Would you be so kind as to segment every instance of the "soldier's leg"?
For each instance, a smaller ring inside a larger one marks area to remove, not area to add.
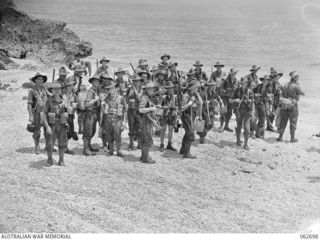
[[[83,154],[86,156],[91,156],[96,154],[92,153],[89,147],[89,142],[91,138],[92,134],[92,130],[94,119],[93,121],[92,111],[86,111],[84,115],[83,128],[84,126],[83,133],[83,139],[84,149]]]
[[[85,111],[78,110],[77,112],[78,116],[78,132],[79,134],[83,134],[83,130],[84,128],[83,124],[84,120],[84,115]]]
[[[99,117],[97,113],[97,111],[93,111],[92,114],[93,123],[92,124],[92,131],[91,138],[89,140],[89,148],[91,152],[97,152],[100,150],[97,148],[92,147],[91,142],[91,141],[94,136],[95,135],[98,122]]]
[[[244,129],[244,149],[249,150],[248,141],[250,133],[250,122],[251,116],[250,112],[244,111],[243,113]]]
[[[257,107],[258,122],[257,124],[256,137],[259,138],[264,138],[265,119],[266,114],[265,107],[260,105],[260,106]]]
[[[277,140],[281,142],[283,140],[283,136],[285,129],[286,128],[289,117],[289,115],[288,111],[284,110],[280,110],[280,119],[281,117],[280,123],[279,136]]]
[[[295,137],[295,133],[297,126],[298,116],[299,114],[298,109],[296,106],[290,113],[289,117],[290,121],[290,134],[291,138],[290,142],[293,143],[298,141],[297,137],[296,139]]]
[[[141,147],[141,141],[142,129],[140,116],[139,116],[137,111],[135,111],[134,114],[134,135],[137,140],[138,140],[138,144],[137,148],[140,149]]]
[[[168,138],[167,149],[173,151],[177,151],[177,149],[176,149],[172,146],[172,142],[174,127],[174,125],[168,125]]]
[[[240,111],[236,113],[237,128],[236,129],[237,142],[237,146],[241,146],[241,131],[242,127],[243,115],[240,114]]]
[[[167,127],[167,125],[168,124],[164,123],[162,124],[162,128],[160,132],[160,151],[163,152],[164,150],[164,139]]]
[[[141,147],[144,154],[142,154],[142,161],[146,163],[155,163],[155,162],[149,155],[149,150],[152,146],[153,145],[152,132],[152,125],[150,121],[144,116],[141,119],[141,129],[142,133],[141,138]]]
[[[68,142],[67,135],[67,129],[65,124],[58,124],[57,127],[57,134],[59,154],[59,160],[58,165],[63,166],[65,166],[64,160],[64,156],[65,150],[67,147],[67,140]]]
[[[47,161],[45,165],[48,167],[50,167],[53,163],[52,152],[53,154],[53,145],[54,131],[54,127],[49,126],[51,127],[51,132],[50,136],[46,131],[45,134],[46,145],[47,157],[48,157]]]
[[[187,129],[188,129],[190,124],[191,124],[190,120],[187,119],[189,118],[185,115],[182,115],[181,119],[183,128],[184,128],[185,133],[183,137],[181,147],[179,153],[180,154],[184,154],[185,152],[185,146],[187,138]]]
[[[40,145],[39,145],[41,133],[41,123],[40,113],[35,112],[34,115],[34,121],[35,129],[33,133],[33,136],[35,147],[34,151],[36,155],[40,154]]]
[[[233,131],[229,126],[229,123],[232,116],[233,104],[229,103],[229,101],[226,101],[227,106],[227,110],[225,124],[224,130],[226,130],[230,132],[234,132]]]
[[[124,156],[121,151],[121,127],[122,123],[121,118],[119,118],[115,120],[113,124],[113,138],[116,144],[117,152],[117,156],[120,157],[124,157]]]
[[[128,133],[130,141],[129,145],[128,150],[133,150],[134,148],[134,115],[131,109],[128,109],[127,114],[128,125],[129,129],[129,133]]]

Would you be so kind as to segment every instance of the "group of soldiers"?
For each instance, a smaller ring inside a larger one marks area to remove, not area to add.
[[[238,146],[242,146],[241,135],[242,128],[244,136],[244,149],[249,150],[248,141],[249,137],[256,138],[264,138],[265,124],[268,131],[274,131],[273,124],[275,119],[279,136],[277,140],[281,142],[287,123],[290,119],[291,142],[296,142],[295,133],[298,116],[298,101],[302,92],[299,85],[299,75],[295,72],[290,73],[290,82],[282,86],[278,80],[284,75],[271,68],[270,74],[260,78],[256,75],[260,67],[252,66],[249,74],[238,80],[237,76],[238,70],[231,68],[228,73],[223,72],[224,65],[219,61],[213,66],[217,69],[212,72],[209,78],[203,69],[203,65],[200,61],[196,61],[193,68],[186,73],[177,70],[178,62],[170,61],[171,57],[168,53],[160,56],[161,62],[149,69],[148,61],[144,59],[139,59],[139,65],[135,68],[130,64],[134,73],[130,75],[128,71],[120,67],[112,73],[109,66],[110,60],[104,57],[100,60],[100,65],[93,76],[88,79],[92,87],[85,90],[82,80],[87,73],[91,74],[91,66],[80,60],[68,66],[75,73],[68,77],[69,73],[65,67],[59,68],[59,78],[49,83],[47,76],[38,73],[30,79],[32,86],[29,92],[28,99],[29,124],[27,129],[33,133],[36,154],[40,153],[39,143],[41,130],[43,126],[46,143],[46,150],[48,157],[46,166],[51,166],[53,162],[52,154],[57,140],[59,155],[59,165],[64,166],[64,154],[75,154],[68,147],[68,139],[78,140],[78,135],[82,133],[84,156],[93,156],[99,149],[93,147],[91,143],[99,124],[98,136],[102,139],[102,149],[109,156],[114,155],[114,148],[118,157],[125,157],[121,151],[121,135],[124,129],[128,124],[130,140],[128,150],[134,150],[137,141],[137,148],[141,150],[141,161],[145,163],[156,163],[149,153],[155,135],[160,137],[159,151],[165,151],[165,134],[168,129],[168,138],[166,149],[172,151],[177,151],[172,144],[173,132],[178,132],[181,122],[185,131],[179,153],[185,158],[196,159],[190,152],[191,146],[195,138],[195,133],[200,136],[200,144],[204,144],[208,132],[213,128],[216,116],[220,114],[220,121],[219,132],[227,131],[233,132],[229,125],[230,120],[234,112],[237,122],[236,133]],[[74,128],[75,114],[78,120],[78,134]]]

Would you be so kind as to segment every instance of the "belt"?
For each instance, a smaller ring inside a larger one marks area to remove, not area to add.
[[[104,114],[109,118],[118,118],[119,117],[120,119],[120,116],[116,114]]]

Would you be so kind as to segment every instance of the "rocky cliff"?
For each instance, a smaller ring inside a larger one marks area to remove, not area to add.
[[[23,59],[30,59],[38,61],[39,63],[51,65],[57,63],[67,63],[77,58],[83,58],[92,55],[92,46],[90,42],[83,41],[72,31],[66,28],[66,23],[46,20],[35,19],[16,9],[12,0],[1,0],[0,5],[0,51],[2,54],[0,61],[0,68],[5,69],[10,68],[8,61],[4,61],[5,56],[8,57]]]

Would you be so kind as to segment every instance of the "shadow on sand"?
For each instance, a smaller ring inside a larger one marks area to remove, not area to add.
[[[29,167],[32,168],[39,170],[43,169],[44,167],[45,169],[45,165],[47,161],[47,159],[42,159],[44,160],[40,160],[35,162],[30,162]],[[55,162],[54,163],[55,165]]]

